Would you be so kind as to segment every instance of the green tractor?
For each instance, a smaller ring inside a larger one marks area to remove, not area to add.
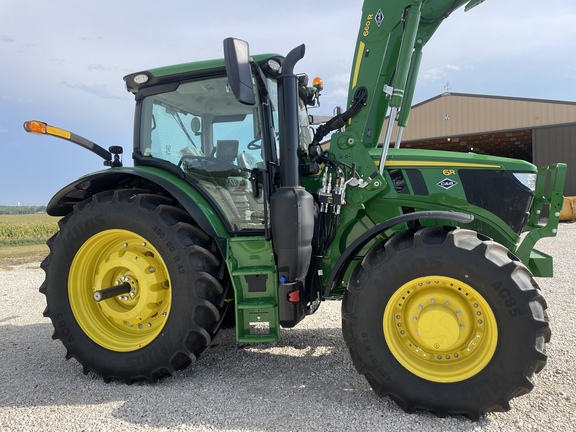
[[[273,342],[329,299],[342,300],[342,332],[354,364],[378,395],[392,397],[407,413],[421,408],[441,416],[459,413],[475,419],[485,412],[509,410],[509,400],[532,390],[531,377],[546,365],[545,345],[551,339],[545,302],[533,276],[552,277],[552,257],[533,248],[540,238],[556,235],[566,168],[562,163],[539,169],[525,161],[474,154],[401,148],[400,135],[390,149],[392,125],[406,126],[423,47],[446,16],[459,7],[473,8],[479,0],[365,0],[352,71],[347,109],[314,129],[307,108],[317,106],[323,85],[293,71],[305,52],[303,44],[284,57],[272,54],[250,56],[247,42],[231,38],[224,40],[224,59],[183,64],[134,73],[123,78],[136,100],[133,167],[122,166],[122,147],[103,148],[71,132],[36,121],[25,122],[25,130],[64,138],[100,155],[108,169],[84,176],[61,190],[49,201],[48,214],[60,217],[59,232],[48,241],[50,253],[41,265],[47,275],[40,289],[47,299],[46,312],[70,358],[78,359],[85,371],[100,374],[104,380],[152,381],[190,366],[211,343],[224,321],[232,321],[240,344]],[[377,140],[385,129],[383,146]]]

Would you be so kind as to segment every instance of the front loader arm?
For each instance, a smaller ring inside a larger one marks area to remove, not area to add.
[[[359,88],[367,88],[368,95],[365,108],[351,119],[345,129],[361,138],[362,144],[369,148],[377,147],[382,127],[389,108],[393,109],[390,116],[393,120],[399,111],[403,120],[407,122],[422,49],[442,22],[455,10],[466,4],[466,11],[484,0],[399,0],[384,2],[380,0],[365,0],[361,20],[350,81],[348,101],[350,107]]]
[[[428,41],[442,22],[455,10],[466,3],[466,11],[484,0],[396,0],[392,1],[374,0],[365,0],[350,81],[348,101],[348,109],[317,130],[309,152],[313,158],[322,153],[318,150],[322,138],[330,131],[344,127],[344,131],[335,133],[331,136],[330,157],[345,164],[354,164],[352,171],[357,174],[361,187],[347,189],[347,202],[360,206],[389,187],[383,174],[393,124],[399,112],[404,127],[407,122],[423,47]],[[379,166],[367,151],[377,147],[380,134],[389,108],[391,121],[388,126]]]

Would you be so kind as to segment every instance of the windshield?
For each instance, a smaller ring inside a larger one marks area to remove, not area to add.
[[[167,161],[180,167],[189,179],[194,182],[207,198],[213,202],[231,231],[239,231],[245,229],[263,229],[263,201],[258,189],[250,179],[256,171],[264,171],[262,142],[263,134],[262,118],[258,102],[253,106],[241,104],[235,99],[225,76],[183,83],[174,91],[149,96],[144,99],[142,107],[140,152],[143,156]]]
[[[271,161],[276,165],[280,163],[277,135],[279,128],[277,84],[274,79],[267,79],[268,98],[263,100],[256,93],[256,105],[244,105],[236,100],[225,76],[221,76],[181,83],[176,90],[147,96],[142,101],[139,151],[142,156],[165,161],[181,168],[186,176],[204,196],[212,202],[231,232],[265,229],[265,203],[263,198],[264,178],[266,171],[265,161]],[[306,151],[311,139],[306,105],[301,101],[299,105],[299,145]]]

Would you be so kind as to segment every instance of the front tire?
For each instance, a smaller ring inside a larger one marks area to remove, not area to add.
[[[50,253],[41,265],[47,275],[40,291],[46,295],[47,307],[43,314],[51,319],[55,330],[53,338],[61,340],[67,350],[66,358],[74,357],[83,365],[84,373],[92,371],[101,375],[105,381],[119,379],[129,383],[136,380],[153,380],[189,366],[212,341],[219,328],[226,295],[222,282],[223,264],[213,240],[196,226],[193,220],[169,198],[142,191],[122,190],[101,193],[75,206],[74,211],[59,222],[60,231],[48,241]],[[130,284],[130,291],[98,302],[94,300],[93,292],[125,283]]]
[[[400,233],[372,249],[353,272],[343,301],[343,334],[355,366],[379,396],[391,396],[407,413],[420,409],[430,411],[437,415],[462,414],[477,420],[483,412],[509,410],[509,400],[532,389],[531,376],[542,369],[546,363],[545,344],[551,338],[545,310],[546,305],[530,272],[502,246],[494,242],[480,239],[473,231],[436,227]]]

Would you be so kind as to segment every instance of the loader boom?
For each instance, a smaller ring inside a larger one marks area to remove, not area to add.
[[[331,156],[337,160],[352,160],[356,162],[356,168],[361,178],[368,179],[366,188],[361,191],[352,191],[353,201],[357,203],[368,201],[387,186],[384,172],[394,121],[398,121],[399,135],[395,146],[399,146],[403,128],[407,125],[424,45],[428,42],[443,21],[455,10],[465,5],[465,11],[469,10],[485,0],[403,0],[391,2],[384,2],[377,0],[364,0],[349,85],[347,112],[335,117],[325,125],[318,129],[311,146],[310,154],[314,157],[318,152],[315,148],[324,136],[338,128],[344,130],[331,136]],[[387,116],[388,120],[379,163],[365,150],[378,148],[380,135]],[[375,173],[375,161],[379,168]]]
[[[349,86],[348,105],[351,105],[358,88],[363,87],[369,90],[365,108],[352,118],[345,131],[356,133],[365,147],[377,147],[383,122],[390,107],[390,119],[395,120],[397,113],[402,113],[404,127],[408,118],[422,50],[443,21],[455,10],[467,3],[466,11],[480,2],[465,0],[403,0],[384,3],[378,0],[365,0],[358,34]]]

